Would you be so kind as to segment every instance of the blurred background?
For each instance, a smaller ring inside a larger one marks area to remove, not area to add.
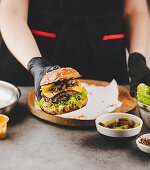
[[[147,59],[147,64],[150,69],[150,37],[149,39],[149,44],[148,51],[147,58],[146,61]],[[147,0],[149,11],[150,14],[150,0]],[[1,34],[0,36],[0,47],[1,45]]]

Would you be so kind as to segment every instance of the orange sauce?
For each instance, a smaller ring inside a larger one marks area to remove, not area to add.
[[[9,119],[8,117],[4,115],[0,115],[0,139],[6,138],[7,127],[7,123]]]
[[[82,116],[78,116],[78,118],[85,117],[85,115],[80,115]]]

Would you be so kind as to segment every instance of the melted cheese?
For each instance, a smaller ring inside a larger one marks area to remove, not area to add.
[[[73,90],[76,91],[80,93],[82,92],[82,87],[80,86],[76,86],[74,87],[73,87],[69,90]]]
[[[54,86],[54,83],[46,85],[45,85],[41,87],[42,92],[47,93],[51,90],[50,89]]]

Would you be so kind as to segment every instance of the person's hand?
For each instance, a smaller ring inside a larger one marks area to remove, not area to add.
[[[61,67],[57,65],[51,66],[45,58],[41,57],[34,57],[36,58],[32,58],[29,62],[27,66],[28,71],[33,75],[34,79],[34,84],[35,92],[38,102],[41,98],[41,93],[40,88],[41,90],[40,82],[42,79],[42,78],[46,73],[47,72],[51,72],[49,71],[55,70]]]
[[[129,77],[131,78],[130,85],[130,93],[132,97],[135,97],[137,89],[138,84],[140,83],[144,83],[149,86],[150,86],[150,69],[147,67],[145,57],[139,53],[133,53],[129,55],[128,65],[129,69]]]

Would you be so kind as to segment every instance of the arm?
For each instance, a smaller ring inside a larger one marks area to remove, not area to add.
[[[128,37],[129,41],[129,52],[130,54],[136,52],[140,53],[141,54],[146,57],[148,44],[149,36],[149,31],[150,29],[149,24],[150,22],[147,4],[146,0],[125,0],[124,3],[124,18],[126,22],[127,26]]]
[[[0,5],[0,28],[2,36],[8,48],[11,52],[24,67],[27,68],[27,63],[34,57],[41,57],[41,55],[35,40],[27,24],[28,10],[28,1],[30,0],[1,0]]]
[[[150,70],[147,66],[145,56],[146,58],[148,44],[149,36],[149,28],[150,30],[149,23],[149,17],[147,5],[146,0],[125,0],[124,3],[124,17],[126,21],[129,44],[129,55],[128,63],[130,82],[130,93],[133,97],[134,96],[136,95],[136,91],[138,84],[143,83],[144,83],[150,86]]]
[[[35,92],[38,100],[40,100],[41,96],[40,86],[40,82],[42,78],[46,73],[59,68],[59,66],[51,66],[41,55],[35,40],[27,24],[28,12],[28,6],[29,0],[1,0],[0,7],[0,28],[2,35],[3,38],[8,48],[11,52],[22,65],[32,74],[34,78],[34,82]]]

